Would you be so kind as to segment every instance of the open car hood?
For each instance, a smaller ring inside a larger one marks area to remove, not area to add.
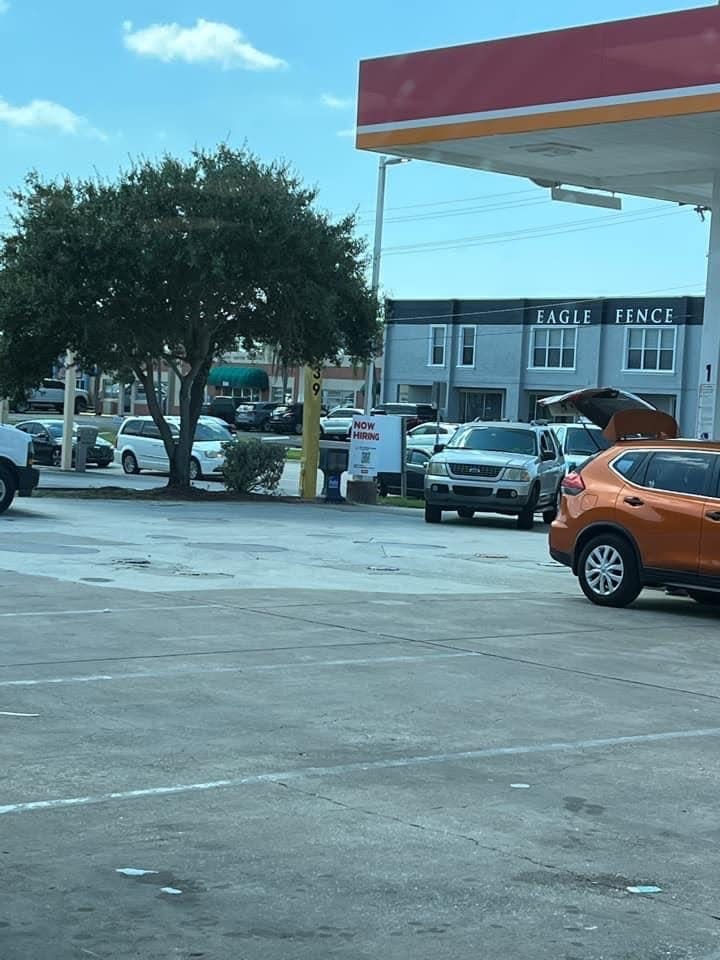
[[[540,400],[540,405],[544,406],[552,416],[581,416],[599,427],[611,443],[625,437],[643,437],[672,439],[678,436],[678,425],[673,417],[660,411],[652,404],[630,393],[614,388],[592,388]]]

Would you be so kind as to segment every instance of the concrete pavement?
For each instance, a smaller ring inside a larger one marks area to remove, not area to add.
[[[544,531],[518,532],[511,521],[492,518],[427,527],[415,511],[291,504],[172,504],[38,499],[23,502],[0,519],[0,711],[5,775],[0,792],[0,956],[5,960],[108,958],[248,960],[496,960],[714,960],[720,950],[714,859],[718,781],[717,615],[685,601],[648,593],[629,611],[601,611],[584,602],[570,574],[547,561]],[[629,893],[638,884],[661,888],[655,895]]]

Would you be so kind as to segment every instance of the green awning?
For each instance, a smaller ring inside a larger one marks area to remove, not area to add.
[[[267,373],[260,368],[236,366],[217,366],[210,370],[207,383],[211,386],[226,386],[232,388],[246,388],[264,391],[268,390],[269,384]]]

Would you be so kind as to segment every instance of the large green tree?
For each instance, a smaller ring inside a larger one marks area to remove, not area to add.
[[[158,161],[139,161],[113,181],[97,179],[47,181],[32,173],[14,196],[14,229],[0,244],[0,394],[10,395],[37,382],[53,360],[66,349],[73,350],[81,364],[111,371],[132,371],[145,387],[151,414],[159,426],[171,464],[170,485],[188,485],[191,447],[212,362],[240,343],[247,349],[271,343],[286,364],[333,361],[341,353],[363,360],[371,355],[378,335],[377,309],[365,279],[365,245],[356,237],[354,216],[335,221],[316,207],[317,196],[285,164],[265,164],[247,152],[222,146],[211,152],[197,151],[186,161],[167,156]],[[158,364],[171,367],[180,379],[180,435],[176,443],[162,412],[156,385]]]

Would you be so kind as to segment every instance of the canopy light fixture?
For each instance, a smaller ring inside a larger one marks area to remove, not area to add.
[[[622,210],[622,202],[621,198],[611,195],[601,194],[567,189],[559,186],[553,186],[551,189],[551,198],[556,201],[604,208],[609,209],[618,210]]]

